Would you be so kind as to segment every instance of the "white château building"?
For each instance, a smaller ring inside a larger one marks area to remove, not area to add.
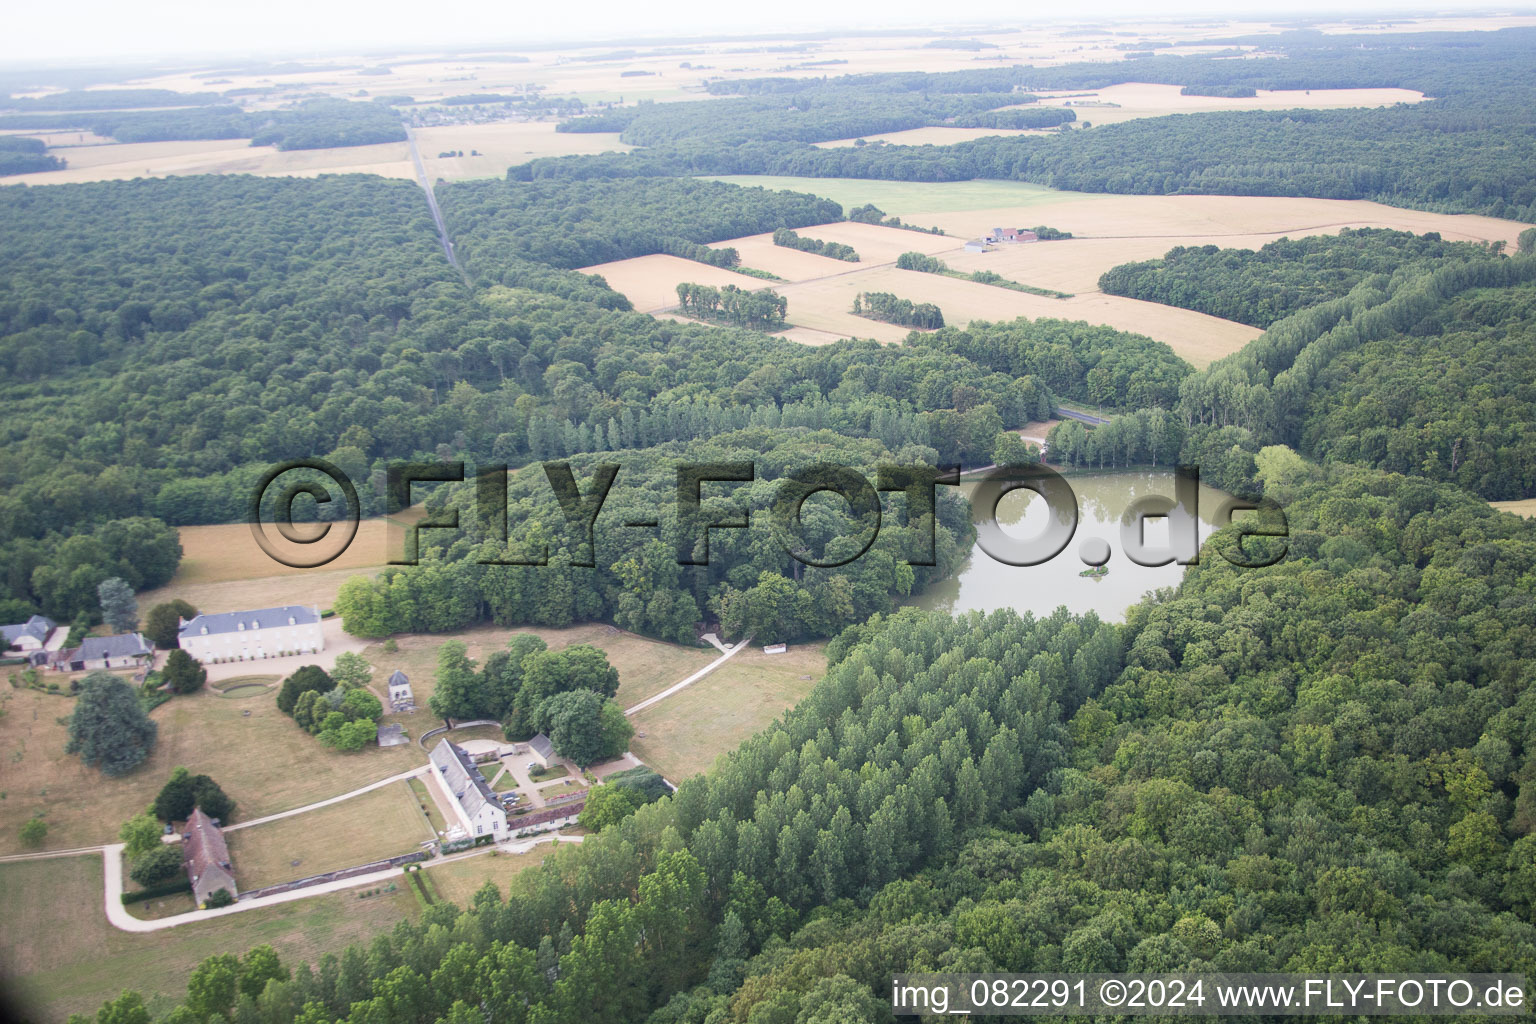
[[[498,796],[493,792],[469,754],[463,748],[443,738],[431,752],[430,763],[440,782],[453,799],[457,822],[469,837],[494,835],[498,840],[507,837],[507,818]]]
[[[178,633],[180,647],[198,662],[253,660],[319,652],[324,646],[320,612],[316,606],[285,606],[258,610],[199,615],[190,620],[182,620]]]

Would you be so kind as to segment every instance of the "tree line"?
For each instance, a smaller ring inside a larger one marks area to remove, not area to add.
[[[796,232],[785,226],[773,231],[772,240],[775,245],[807,252],[849,262],[859,262],[859,255],[852,247],[843,243],[831,242],[799,236]]]
[[[916,303],[890,293],[878,292],[859,292],[854,298],[851,310],[853,314],[881,321],[924,330],[933,330],[945,326],[941,310],[935,304],[926,302]]]
[[[787,299],[770,289],[747,291],[729,283],[721,288],[684,282],[676,286],[680,307],[684,313],[708,321],[717,321],[751,329],[774,330],[784,326],[787,313]]]

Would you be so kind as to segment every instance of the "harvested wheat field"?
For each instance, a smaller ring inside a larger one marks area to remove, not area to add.
[[[1128,82],[1107,87],[1086,95],[1084,89],[1041,94],[1039,105],[1070,106],[1076,110],[1078,121],[1098,125],[1113,124],[1140,118],[1199,112],[1241,110],[1334,109],[1390,106],[1399,103],[1418,103],[1427,98],[1415,90],[1395,88],[1317,89],[1311,90],[1257,90],[1256,97],[1181,96],[1181,86]],[[1111,106],[1093,106],[1097,103],[1115,104]]]
[[[1536,518],[1536,499],[1514,499],[1488,502],[1492,507],[1519,515],[1526,518]]]
[[[709,285],[719,288],[731,283],[748,291],[767,286],[770,282],[682,258],[657,254],[580,268],[580,272],[602,276],[609,286],[629,298],[637,310],[654,311],[677,305],[676,285],[685,282]]]
[[[892,261],[903,252],[914,251],[932,254],[959,250],[958,240],[946,236],[849,222],[838,222],[796,229],[801,237],[851,245],[860,256],[860,262],[853,263],[773,244],[772,233],[762,233],[713,243],[716,248],[732,247],[737,249],[743,266],[765,270],[778,275],[788,281],[804,281],[830,276]]]
[[[867,143],[882,142],[894,145],[910,146],[933,145],[943,146],[993,136],[1010,136],[1030,134],[1043,134],[1042,130],[1022,129],[967,128],[939,126],[930,126],[900,131],[860,136]],[[814,144],[821,148],[846,148],[856,145],[857,138],[848,138]]]
[[[195,174],[227,174],[244,173],[275,176],[313,176],[325,173],[373,173],[395,177],[414,177],[414,172],[405,142],[327,149],[280,151],[274,146],[251,146],[248,139],[158,142],[64,147],[50,152],[67,160],[69,166],[62,170],[15,175],[0,180],[6,183],[55,184]]]
[[[559,133],[555,121],[425,127],[414,131],[429,177],[453,180],[472,177],[503,176],[509,166],[542,157],[629,151],[632,147],[619,142],[619,133]],[[437,153],[462,151],[466,156],[439,158]],[[471,151],[478,151],[479,156],[470,156]]]
[[[813,346],[826,345],[852,337],[853,335],[795,326],[775,333],[774,336],[802,344]]]
[[[916,302],[932,302],[940,307],[948,325],[963,326],[973,320],[1011,320],[1019,317],[1081,320],[1142,334],[1168,344],[1176,353],[1198,367],[1237,350],[1261,332],[1256,328],[1191,311],[1132,299],[1093,293],[1060,300],[938,275],[882,267],[840,277],[784,286],[778,290],[789,299],[789,317],[796,325],[844,335],[871,337],[884,341],[900,341],[909,329],[856,316],[849,311],[855,294],[865,291],[889,292]]]

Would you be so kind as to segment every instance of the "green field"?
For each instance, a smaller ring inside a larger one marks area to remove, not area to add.
[[[703,179],[727,182],[745,187],[758,186],[774,190],[785,190],[815,194],[840,203],[846,210],[871,202],[889,215],[902,216],[916,212],[952,212],[1009,206],[1022,207],[1076,195],[1029,183],[997,180],[979,180],[955,182],[910,182],[766,175],[709,176]]]

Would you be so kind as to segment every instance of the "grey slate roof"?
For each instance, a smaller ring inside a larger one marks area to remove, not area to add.
[[[7,646],[14,644],[22,635],[30,635],[37,639],[40,643],[45,641],[56,625],[52,620],[40,615],[34,615],[24,623],[0,626],[0,633],[3,633]]]
[[[432,752],[431,759],[442,771],[450,790],[463,808],[467,816],[473,819],[487,802],[498,810],[502,805],[466,750],[444,738]]]
[[[139,655],[152,655],[152,648],[140,633],[130,633],[104,637],[87,637],[79,648],[76,660],[86,661],[108,658],[123,658]]]
[[[243,623],[244,629],[269,628],[288,625],[290,616],[296,624],[311,624],[321,621],[318,609],[312,606],[282,606],[257,610],[207,614],[200,614],[182,625],[178,632],[180,636],[202,635],[205,626],[207,634],[212,635],[239,631]]]
[[[545,759],[551,759],[555,757],[551,741],[544,733],[538,733],[529,740],[530,749]]]
[[[397,669],[388,677],[388,686],[392,687],[409,685],[408,677],[401,671]]]

